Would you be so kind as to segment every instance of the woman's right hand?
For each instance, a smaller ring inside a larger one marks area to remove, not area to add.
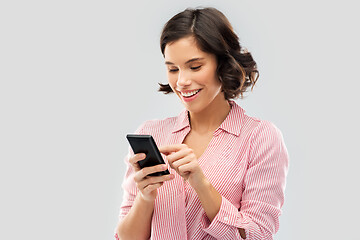
[[[164,164],[157,165],[150,167],[146,167],[141,169],[138,163],[138,161],[145,159],[146,155],[144,153],[140,153],[134,155],[129,158],[129,162],[133,168],[135,172],[134,179],[139,190],[142,198],[146,201],[154,201],[157,196],[157,189],[161,187],[165,181],[172,180],[175,176],[172,174],[165,175],[159,176],[148,176],[149,174],[166,170],[167,166]]]

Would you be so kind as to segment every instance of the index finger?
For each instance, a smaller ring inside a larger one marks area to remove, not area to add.
[[[159,151],[164,154],[167,155],[173,152],[176,152],[182,149],[187,147],[187,145],[185,144],[176,144],[172,145],[168,145],[159,147]]]

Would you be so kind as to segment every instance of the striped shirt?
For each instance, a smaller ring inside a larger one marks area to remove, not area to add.
[[[180,176],[174,170],[169,167],[169,171],[175,175],[175,179],[167,182],[159,189],[155,203],[151,226],[151,240],[164,239],[178,240],[191,239],[232,239],[241,239],[238,228],[245,228],[246,240],[265,239],[273,239],[273,235],[279,230],[279,218],[284,201],[284,193],[289,161],[286,147],[280,130],[270,122],[247,116],[244,110],[233,101],[229,101],[231,106],[231,110],[226,118],[213,134],[213,136],[206,149],[198,161],[206,177],[222,197],[221,208],[211,223],[208,218],[194,189]],[[153,136],[158,146],[182,143],[191,129],[187,110],[183,110],[179,116],[160,120],[147,121],[137,130],[137,134],[148,134]],[[128,163],[126,157],[127,169],[123,184],[124,196],[120,209],[120,220],[128,213],[133,203],[138,190],[133,179],[134,171]]]

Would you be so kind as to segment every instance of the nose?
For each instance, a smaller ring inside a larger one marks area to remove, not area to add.
[[[191,81],[190,76],[183,71],[179,71],[177,83],[178,88],[179,87],[183,87],[187,86],[191,84]]]

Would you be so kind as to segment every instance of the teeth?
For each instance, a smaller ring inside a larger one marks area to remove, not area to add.
[[[193,90],[195,91],[187,92],[185,93],[181,92],[181,95],[185,97],[190,97],[198,93],[200,90]]]

